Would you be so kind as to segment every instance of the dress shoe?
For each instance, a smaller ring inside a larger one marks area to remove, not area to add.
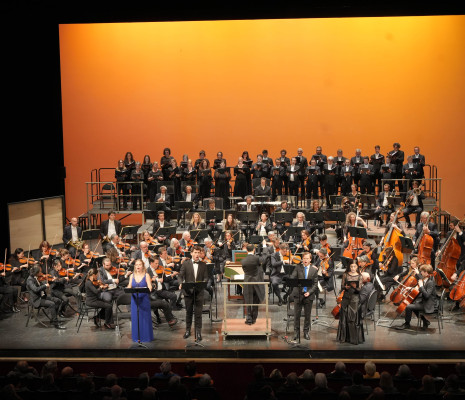
[[[92,318],[94,319],[93,320],[96,327],[100,327],[101,326],[100,321],[100,319],[96,316]]]
[[[396,327],[397,330],[401,330],[408,329],[410,328],[410,324],[408,323],[404,323],[401,325]]]
[[[104,323],[104,327],[108,329],[114,330],[115,328],[116,327],[112,324]]]
[[[202,341],[202,336],[200,332],[197,332],[196,335],[196,341],[198,341],[198,342]]]
[[[59,323],[54,323],[54,327],[57,329],[61,330],[65,330],[67,328]]]
[[[177,318],[173,318],[172,320],[168,321],[168,325],[171,327],[175,325],[177,325],[175,324],[179,321],[178,320]]]
[[[300,333],[299,332],[295,332],[295,334],[293,340],[295,342],[299,341],[300,337]]]
[[[14,313],[18,313],[22,311],[21,310],[15,306],[14,307],[13,305],[12,310]]]
[[[288,296],[286,293],[283,297],[283,302],[287,302]]]
[[[252,320],[248,319],[246,319],[245,322],[245,324],[250,325],[252,325]]]
[[[183,336],[184,339],[186,339],[190,337],[191,336],[191,332],[190,330],[186,330],[184,335]]]
[[[253,319],[252,322],[252,324],[255,324],[256,323],[256,319]]]
[[[310,337],[309,332],[304,332],[304,337],[306,340],[310,340]]]
[[[429,321],[425,318],[422,319],[423,324],[422,325],[422,329],[425,330],[428,328],[431,323],[430,321]]]
[[[283,304],[283,303],[282,299],[279,299],[278,304],[278,306],[282,306]]]
[[[61,312],[57,315],[61,318],[66,318],[64,319],[68,318],[63,314],[65,313]]]

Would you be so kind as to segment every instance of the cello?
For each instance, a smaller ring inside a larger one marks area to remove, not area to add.
[[[444,273],[448,280],[443,279],[439,273],[435,273],[434,277],[437,285],[439,286],[443,286],[446,288],[450,287],[451,283],[450,281],[452,276],[456,271],[456,265],[459,258],[461,254],[461,248],[456,238],[456,233],[455,228],[449,235],[435,260],[437,269]],[[457,225],[461,223],[465,223],[465,217],[463,220],[458,222]]]
[[[462,271],[458,277],[455,283],[451,289],[449,295],[450,299],[454,301],[458,301],[463,300],[461,299],[465,297],[465,271]]]
[[[417,239],[414,245],[414,248],[417,249],[417,255],[420,264],[431,264],[431,254],[434,245],[434,241],[433,237],[425,233],[425,228]],[[430,216],[430,219],[435,219],[438,212],[438,208],[436,206]],[[424,228],[426,227],[425,224]]]
[[[363,239],[359,238],[351,237],[350,233],[348,233],[348,244],[346,248],[344,249],[343,253],[343,257],[349,258],[353,260],[357,258],[359,254],[362,250],[362,244]],[[359,211],[360,211],[362,207],[362,203],[358,203],[357,211],[355,219],[355,225],[354,225],[356,228],[359,218]]]
[[[400,237],[403,236],[399,228],[395,225],[397,221],[399,213],[402,211],[405,206],[405,203],[401,203],[399,208],[395,214],[389,230],[383,239],[382,251],[380,253],[378,258],[381,263],[385,259],[387,259],[386,254],[386,250],[391,246],[398,261],[398,265],[402,265],[403,261],[402,245],[401,244]]]

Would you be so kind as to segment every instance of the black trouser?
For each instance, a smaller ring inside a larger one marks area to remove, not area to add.
[[[275,200],[277,195],[282,195],[282,189],[283,183],[281,178],[276,179],[274,178],[272,182],[271,188],[272,190],[272,200]]]
[[[372,182],[370,177],[368,176],[362,176],[361,180],[360,181],[360,193],[363,194],[372,194]]]
[[[135,182],[137,183],[132,184],[132,198],[133,210],[136,210],[138,207],[138,202],[141,210],[143,206],[143,202],[141,198],[141,183],[139,182]]]
[[[117,194],[118,198],[119,208],[121,208],[121,200],[122,198],[124,208],[127,208],[127,197],[129,193],[128,186],[129,185],[117,182]]]
[[[335,188],[336,190],[335,184],[330,184],[326,183],[325,187],[326,203],[327,208],[332,208],[332,204],[331,201],[330,196],[335,194]]]
[[[46,298],[42,298],[40,301],[40,305],[41,307],[46,309],[45,311],[47,312],[49,316],[52,323],[56,323],[57,321],[57,316],[58,310],[61,304],[61,300],[55,297],[53,297],[47,296]]]
[[[112,324],[113,322],[113,309],[112,302],[109,302],[101,300],[95,300],[91,301],[87,300],[86,305],[93,307],[100,308],[99,314],[98,315],[100,319],[104,319],[106,324]]]
[[[62,303],[60,307],[59,312],[64,312],[69,303],[69,296],[75,296],[74,291],[70,288],[66,288],[62,289],[58,289],[60,290],[52,289],[52,296],[53,296],[60,299]]]
[[[300,185],[301,193],[301,198],[302,200],[305,199],[305,194],[306,184],[305,180],[306,176],[304,174],[303,176],[299,176]]]
[[[270,277],[272,288],[274,292],[278,298],[278,300],[282,301],[281,293],[280,290],[279,285],[283,282],[284,274],[280,274],[278,275]]]
[[[415,303],[413,303],[408,305],[405,309],[405,322],[409,324],[411,320],[412,316],[412,312],[413,314],[414,312],[417,317],[419,316],[419,312],[424,312],[424,304],[419,302]]]
[[[307,182],[307,191],[306,189],[307,195],[307,199],[309,199],[313,196],[313,199],[318,199],[319,195],[318,194],[318,185],[319,179],[318,181],[318,176],[314,175],[309,175]]]
[[[300,319],[301,315],[302,307],[304,308],[304,326],[303,330],[305,334],[310,330],[311,312],[313,302],[310,298],[310,296],[306,297],[302,296],[301,298],[295,296],[294,305],[294,332],[300,332]]]
[[[194,324],[196,332],[200,332],[202,327],[202,320],[203,296],[203,292],[199,293],[196,293],[195,298],[195,304],[194,301],[194,295],[184,295],[184,298],[186,310],[186,331],[191,329],[193,317],[195,316]]]
[[[299,181],[297,177],[294,177],[294,181],[289,181],[289,195],[294,196],[296,196],[298,201],[299,187]]]
[[[259,296],[254,288],[255,285],[245,285],[244,292],[244,300],[246,304],[259,304],[260,302]],[[253,305],[251,306],[247,306],[247,318],[246,316],[247,321],[254,323],[256,320],[258,316],[258,306]]]
[[[404,209],[403,216],[404,216],[407,223],[410,224],[411,224],[409,216],[411,215],[409,214],[415,214],[416,216],[415,222],[415,226],[420,222],[420,218],[421,212],[424,210],[419,206],[410,206]]]
[[[157,290],[156,295],[161,299],[166,299],[169,301],[169,305],[173,308],[176,306],[177,296],[175,292],[167,290]]]
[[[16,304],[17,299],[18,295],[18,291],[17,289],[13,287],[8,285],[5,285],[0,287],[0,292],[3,296],[2,300],[1,305],[10,308]]]
[[[170,304],[166,301],[162,299],[160,299],[152,300],[151,298],[150,303],[152,309],[158,317],[158,309],[161,309],[165,317],[165,318],[168,322],[173,320],[174,318]]]
[[[387,207],[380,207],[380,208],[375,210],[374,212],[374,216],[376,220],[381,220],[381,215],[383,214],[390,215],[392,211],[392,210]]]

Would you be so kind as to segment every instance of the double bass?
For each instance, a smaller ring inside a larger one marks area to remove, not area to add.
[[[459,258],[461,254],[461,248],[456,238],[456,232],[454,229],[449,235],[442,248],[441,249],[439,254],[436,258],[436,269],[442,271],[447,279],[446,281],[439,273],[435,273],[434,277],[437,285],[439,286],[443,286],[446,288],[450,287],[451,283],[450,281],[452,276],[456,271],[456,265]],[[465,217],[463,220],[456,224],[465,223]]]
[[[434,241],[433,237],[427,234],[424,229],[414,244],[414,248],[417,249],[417,256],[419,260],[420,264],[431,264],[431,254],[434,245]],[[430,219],[434,219],[438,213],[438,209],[436,206],[434,210],[430,215]]]
[[[400,237],[402,237],[401,231],[398,227],[394,226],[397,222],[398,216],[405,206],[405,203],[401,203],[399,208],[396,212],[390,228],[389,230],[383,239],[382,250],[379,255],[379,261],[382,262],[387,258],[386,254],[386,250],[391,246],[398,261],[398,265],[402,265],[403,261],[403,257],[402,248]]]

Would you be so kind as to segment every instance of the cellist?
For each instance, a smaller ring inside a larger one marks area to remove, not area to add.
[[[430,222],[430,214],[425,211],[420,214],[420,222],[416,226],[416,231],[412,241],[416,242],[419,237],[423,232],[431,236],[434,241],[433,248],[431,252],[431,264],[434,269],[435,263],[435,252],[437,248],[439,240],[439,234],[437,224]]]
[[[430,264],[425,264],[420,266],[419,270],[415,268],[416,277],[418,284],[419,295],[416,298],[414,302],[408,305],[405,309],[405,322],[401,325],[395,328],[399,330],[402,330],[410,328],[410,323],[413,311],[419,318],[419,312],[432,313],[435,309],[437,300],[436,296],[434,279],[432,278],[433,268]],[[426,330],[430,323],[422,313],[421,317],[423,322],[422,329]]]

